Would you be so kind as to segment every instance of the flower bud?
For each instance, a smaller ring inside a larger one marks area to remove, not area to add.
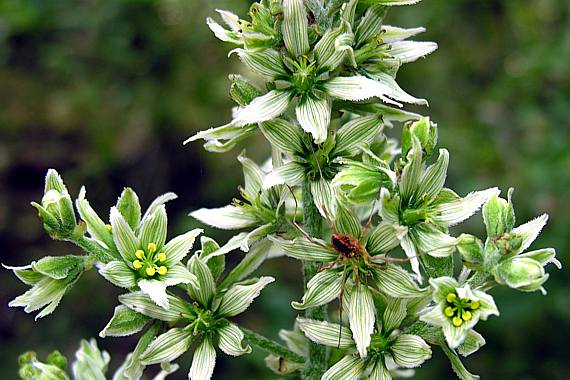
[[[513,188],[508,190],[508,199],[506,200],[501,198],[496,195],[491,197],[486,203],[483,208],[483,216],[487,231],[488,237],[497,237],[509,232],[513,229],[515,222],[515,218],[514,209],[512,205],[511,199]]]
[[[404,126],[402,134],[402,157],[406,157],[409,151],[412,147],[412,136],[415,136],[419,140],[425,155],[424,159],[428,158],[433,154],[438,138],[438,133],[437,124],[430,121],[429,117],[424,117],[413,123]]]
[[[474,269],[479,268],[483,263],[484,258],[483,255],[484,250],[482,241],[476,237],[472,235],[467,234],[463,234],[458,237],[456,248],[459,252],[466,267]]]
[[[32,201],[32,205],[36,208],[47,232],[54,238],[62,238],[70,236],[73,232],[76,226],[76,219],[72,201],[66,187],[58,173],[54,169],[49,169],[46,178],[45,191],[40,204]]]
[[[495,267],[494,272],[495,280],[501,284],[505,284],[509,287],[526,291],[532,291],[539,290],[542,284],[548,277],[545,273],[542,264],[538,261],[531,258],[519,257],[516,257],[503,261]]]

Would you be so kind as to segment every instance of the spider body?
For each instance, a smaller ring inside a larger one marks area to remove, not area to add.
[[[336,233],[332,235],[331,244],[334,249],[342,256],[347,259],[351,259],[363,256],[365,249],[361,243],[359,239],[357,239],[353,236],[348,234],[340,234]]]

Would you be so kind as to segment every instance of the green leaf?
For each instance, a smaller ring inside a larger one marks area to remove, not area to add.
[[[118,210],[123,216],[132,229],[135,230],[137,229],[141,220],[141,208],[137,194],[130,188],[125,188],[119,198],[116,206]]]
[[[113,336],[117,337],[124,336],[128,336],[137,333],[142,330],[149,320],[149,317],[139,313],[123,305],[115,306],[114,314],[103,330],[99,334],[100,338],[105,338],[107,336]]]

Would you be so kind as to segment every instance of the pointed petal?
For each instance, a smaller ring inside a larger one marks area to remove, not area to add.
[[[282,28],[283,40],[288,51],[295,57],[306,53],[310,50],[308,35],[308,29],[307,15],[303,0],[283,0],[283,19]]]
[[[352,333],[349,328],[337,324],[324,321],[321,321],[298,317],[297,322],[299,328],[305,335],[308,338],[312,341],[318,344],[343,349],[354,347],[355,343],[352,337]]]
[[[137,286],[136,281],[137,277],[135,273],[125,262],[121,261],[111,261],[98,271],[106,279],[115,285],[120,287],[129,289]]]
[[[338,131],[336,135],[336,144],[334,149],[332,155],[343,156],[352,156],[358,153],[361,147],[370,145],[376,138],[384,126],[382,120],[378,115],[373,115],[371,116],[365,116],[353,119],[342,126]]]
[[[171,240],[164,246],[163,250],[166,255],[166,260],[165,262],[169,265],[173,265],[179,263],[189,252],[192,248],[195,240],[198,235],[204,231],[201,229],[197,228],[176,237]]]
[[[160,205],[153,214],[146,218],[144,224],[141,223],[141,229],[139,237],[141,247],[146,248],[149,243],[155,243],[158,249],[161,249],[166,239],[167,231],[167,214],[164,205]]]
[[[345,356],[323,374],[321,380],[355,380],[360,378],[365,368],[364,361],[358,357],[350,355]]]
[[[332,262],[339,256],[336,252],[322,240],[314,239],[310,241],[305,238],[297,238],[291,241],[286,240],[271,236],[269,238],[278,245],[278,247],[284,251],[286,255],[301,260],[328,262]]]
[[[379,359],[380,360],[377,360],[371,373],[369,379],[372,380],[392,380],[392,377],[389,370],[388,370],[384,364],[383,360]]]
[[[355,286],[353,293],[352,293],[348,311],[350,326],[357,349],[361,358],[366,358],[368,349],[370,344],[375,322],[375,310],[373,298],[368,286],[360,283]]]
[[[350,77],[336,77],[325,82],[323,86],[327,94],[333,97],[344,100],[357,101],[365,100],[374,97],[379,97],[386,101],[385,96],[393,91],[387,85],[363,76],[352,76]]]
[[[430,346],[419,336],[407,334],[402,334],[397,337],[391,350],[395,362],[399,367],[408,368],[414,368],[418,367],[431,357],[432,353]]]
[[[307,289],[302,299],[302,302],[291,302],[292,307],[298,310],[301,310],[326,304],[338,297],[341,291],[342,283],[342,274],[335,270],[324,270],[317,273],[307,284]]]
[[[161,280],[168,286],[172,286],[180,284],[189,284],[193,286],[198,286],[198,280],[196,276],[192,273],[183,265],[179,263],[175,265],[168,268],[168,272],[163,276],[161,276]]]
[[[437,43],[433,42],[415,41],[398,41],[390,44],[391,48],[387,51],[390,54],[402,64],[416,61],[416,60],[434,52],[438,47]]]
[[[240,49],[239,48],[231,51],[229,55],[235,52],[243,63],[251,70],[256,73],[271,79],[287,76],[287,72],[284,65],[279,52],[271,48],[257,51]]]
[[[422,276],[420,271],[418,255],[415,245],[410,234],[408,234],[402,238],[401,242],[401,246],[405,253],[408,258],[409,258],[411,267],[416,276],[417,281],[420,283],[422,282]]]
[[[292,187],[301,184],[305,176],[305,170],[303,166],[295,161],[291,161],[282,166],[273,169],[265,178],[263,182],[263,188],[268,189],[274,186],[279,185],[286,184]]]
[[[188,288],[188,292],[192,298],[200,303],[203,307],[208,308],[213,297],[214,297],[216,288],[215,281],[211,272],[206,264],[198,256],[193,255],[188,263],[188,267],[192,273],[197,279],[195,286],[191,284]]]
[[[169,330],[152,341],[140,358],[141,362],[146,365],[157,364],[163,362],[170,362],[176,359],[188,350],[192,342],[193,337],[191,332],[180,328],[174,328]]]
[[[520,248],[515,252],[517,253],[524,252],[532,243],[537,237],[543,228],[546,224],[548,220],[548,214],[543,214],[543,215],[515,228],[511,232],[512,234],[516,234],[522,237],[522,243]]]
[[[112,207],[110,214],[110,222],[112,230],[113,238],[119,252],[125,261],[131,262],[137,259],[135,255],[136,250],[139,248],[139,243],[133,231],[120,213],[116,207]]]
[[[204,208],[194,211],[189,215],[205,224],[218,228],[226,230],[240,229],[250,227],[254,225],[258,222],[258,218],[252,211],[247,208],[230,205],[224,206],[225,207],[208,209]]]
[[[331,110],[329,101],[325,98],[321,99],[311,95],[307,95],[301,100],[296,108],[296,116],[301,126],[306,132],[311,134],[316,144],[321,144],[326,140],[327,136],[328,127],[330,123]]]
[[[438,160],[424,171],[422,175],[418,186],[417,195],[420,200],[429,200],[437,196],[442,189],[446,179],[449,160],[449,152],[445,149],[440,149]]]
[[[475,213],[491,196],[500,194],[500,191],[496,188],[492,188],[484,190],[473,192],[460,199],[436,205],[435,207],[431,208],[432,216],[430,217],[433,222],[441,226],[448,227],[455,225],[467,219]]]
[[[302,154],[304,150],[303,145],[303,133],[301,128],[297,124],[293,124],[287,121],[278,118],[260,123],[260,129],[265,137],[271,144],[276,146],[283,151],[292,155]]]
[[[314,181],[310,182],[310,187],[313,198],[314,203],[323,218],[328,219],[334,220],[336,216],[336,195],[335,191],[329,181],[325,180],[324,178],[320,178],[318,181]]]
[[[244,126],[248,124],[253,124],[273,119],[279,116],[285,112],[290,102],[291,95],[288,91],[278,90],[273,90],[264,95],[257,97],[248,105],[238,110],[231,124],[237,126]]]
[[[208,338],[204,338],[196,350],[194,354],[190,371],[188,376],[190,380],[208,380],[212,377],[215,365],[216,357],[216,353],[214,347]]]
[[[142,292],[132,292],[120,295],[119,300],[122,304],[139,313],[147,316],[151,318],[167,322],[175,322],[182,318],[182,314],[190,314],[190,306],[175,296],[167,295],[170,307],[168,310],[161,307],[151,300],[149,296],[141,291]]]
[[[233,285],[223,296],[217,311],[217,315],[230,317],[241,313],[245,311],[253,301],[254,299],[258,297],[262,289],[268,284],[274,282],[275,278],[266,276],[268,277],[259,277],[261,278],[242,282],[242,283]]]
[[[250,346],[242,347],[242,344],[244,339],[244,335],[240,328],[233,323],[229,323],[228,325],[218,330],[218,336],[219,338],[218,347],[225,353],[232,356],[239,356],[250,353],[252,350]]]
[[[413,281],[410,273],[398,266],[388,264],[386,269],[375,269],[374,273],[377,285],[380,290],[393,297],[406,298],[415,298],[424,296],[430,292],[429,288],[420,288],[417,283]]]
[[[166,292],[166,285],[164,282],[157,280],[151,280],[143,279],[138,281],[139,288],[151,298],[153,302],[162,307],[168,310],[169,306],[169,303]]]

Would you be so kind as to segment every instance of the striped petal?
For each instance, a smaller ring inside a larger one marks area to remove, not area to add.
[[[228,205],[223,207],[208,209],[204,208],[194,211],[189,215],[205,224],[218,228],[226,230],[240,229],[250,227],[258,223],[258,217],[249,209],[232,205]]]
[[[231,124],[237,126],[244,126],[248,124],[253,124],[273,119],[279,116],[285,112],[290,102],[291,95],[288,91],[280,90],[273,90],[264,95],[257,97],[248,105],[238,110]]]
[[[342,274],[335,270],[324,270],[317,273],[307,284],[307,289],[302,299],[302,302],[291,302],[292,307],[298,310],[301,310],[326,304],[338,297],[341,291],[342,283]]]
[[[192,342],[193,336],[191,332],[180,328],[173,328],[153,340],[140,358],[141,362],[146,365],[156,364],[164,362],[170,362],[176,359],[188,350]]]
[[[163,250],[166,255],[166,264],[173,265],[180,262],[189,252],[192,248],[195,240],[198,235],[204,231],[201,229],[197,228],[176,237],[171,240],[164,246]]]
[[[330,102],[325,98],[321,99],[311,95],[303,97],[296,108],[296,116],[301,126],[306,132],[311,134],[316,144],[321,144],[326,140],[328,127],[330,123],[331,113]]]
[[[361,358],[366,358],[368,349],[370,344],[375,322],[375,309],[372,295],[366,284],[358,283],[352,292],[348,310],[349,320],[350,326],[357,349]]]
[[[365,368],[365,363],[359,357],[351,356],[345,356],[325,372],[320,380],[354,380],[359,379],[362,375]]]
[[[116,246],[124,260],[130,262],[134,261],[136,259],[135,253],[139,246],[138,240],[131,228],[117,209],[116,207],[112,207],[110,214],[110,222],[114,241]]]
[[[174,322],[180,319],[183,314],[189,313],[188,306],[181,300],[171,295],[167,295],[170,307],[168,310],[158,306],[152,301],[148,295],[142,292],[133,292],[125,294],[119,296],[119,300],[122,304],[139,313],[147,316],[151,318],[167,322]]]
[[[216,353],[214,347],[208,338],[204,338],[194,353],[192,364],[188,376],[190,380],[208,380],[212,377],[215,365],[216,357]]]
[[[430,209],[431,218],[434,223],[445,227],[449,227],[457,224],[467,219],[475,213],[491,196],[500,194],[500,190],[496,188],[491,188],[485,190],[473,192],[462,198],[445,203],[439,204]]]
[[[218,330],[218,335],[219,339],[218,343],[218,347],[225,353],[232,356],[239,356],[250,353],[252,350],[250,346],[242,347],[244,336],[243,332],[239,328],[239,327],[232,323],[229,323],[228,325]]]
[[[297,322],[299,328],[305,335],[308,338],[315,343],[341,349],[353,348],[355,344],[352,337],[352,333],[349,328],[337,324],[324,321],[321,321],[298,317]]]
[[[303,0],[283,0],[283,17],[282,30],[283,38],[286,48],[292,55],[299,56],[308,52],[310,48],[309,44],[307,15]]]

